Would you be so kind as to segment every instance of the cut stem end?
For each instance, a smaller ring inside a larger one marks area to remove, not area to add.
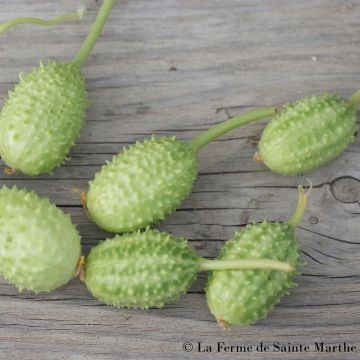
[[[76,270],[74,276],[75,277],[79,277],[81,281],[85,281],[85,268],[84,270],[85,264],[85,258],[84,256],[80,256],[79,260],[77,264]]]
[[[360,102],[360,90],[359,90],[353,94],[348,100],[350,102],[354,104],[354,105],[358,105]]]
[[[308,180],[310,184],[309,189],[307,193],[305,193],[304,189],[300,184],[298,187],[299,196],[298,200],[298,204],[296,209],[293,215],[288,222],[288,224],[293,225],[295,228],[302,219],[304,215],[305,210],[307,203],[308,196],[310,193],[312,188],[312,184],[309,178]]]
[[[86,7],[81,7],[75,12],[69,13],[46,20],[30,17],[17,18],[11,19],[7,21],[0,25],[0,34],[4,33],[8,30],[15,26],[23,24],[34,24],[44,26],[50,26],[58,24],[62,22],[80,19],[82,19],[86,13]]]
[[[18,171],[17,170],[16,168],[6,167],[4,170],[4,174],[10,176],[16,175]]]

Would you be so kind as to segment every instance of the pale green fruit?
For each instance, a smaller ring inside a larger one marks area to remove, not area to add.
[[[35,193],[24,190],[19,190],[15,187],[11,189],[2,186],[0,194],[0,275],[16,286],[19,290],[27,289],[36,292],[48,292],[65,284],[73,278],[81,254],[80,237],[69,216],[65,214],[47,199],[38,197]]]
[[[174,210],[191,191],[197,174],[197,168],[196,153],[188,143],[179,141],[174,137],[155,137],[132,146],[113,158],[111,162],[105,165],[90,183],[87,199],[87,208],[92,218],[98,226],[111,232],[126,232],[145,227],[155,221],[162,220],[166,214]]]
[[[335,95],[326,94],[321,96],[311,96],[288,105],[284,106],[266,127],[259,142],[259,153],[257,158],[273,171],[285,175],[295,175],[308,172],[330,162],[333,159],[341,154],[355,138],[355,133],[357,129],[355,101],[341,99]]]
[[[296,285],[294,281],[297,272],[282,272],[269,269],[249,269],[243,270],[214,271],[210,274],[206,290],[207,302],[210,310],[221,325],[227,324],[234,325],[248,325],[266,317],[275,304],[279,302],[282,296],[288,293],[288,290]],[[298,265],[300,257],[298,243],[293,226],[286,224],[264,222],[260,224],[247,225],[244,230],[236,233],[233,238],[226,243],[221,252],[219,259],[225,260],[234,259],[244,259],[249,258],[253,259],[264,258],[288,262],[295,267]]]
[[[64,161],[79,135],[84,119],[87,102],[84,80],[79,66],[71,63],[59,64],[53,62],[46,65],[41,64],[39,68],[34,69],[30,74],[20,76],[20,81],[16,86],[14,91],[9,92],[9,96],[4,105],[0,114],[0,151],[2,158],[8,166],[29,175],[37,175],[46,172],[50,172]]]
[[[51,62],[45,65],[40,61],[40,67],[35,69],[30,74],[20,74],[20,81],[15,87],[14,91],[10,91],[0,114],[0,153],[3,160],[10,167],[12,172],[19,170],[25,174],[33,176],[44,173],[50,173],[67,159],[70,150],[79,136],[82,127],[84,123],[85,111],[88,104],[84,78],[81,73],[81,68],[89,55],[100,34],[112,7],[116,0],[104,0],[101,8],[90,32],[77,56],[71,62],[59,63]],[[83,12],[81,11],[75,14],[69,14],[47,21],[39,19],[27,18],[12,19],[0,26],[0,33],[16,25],[29,22],[44,25],[51,25],[66,20],[81,16]]]
[[[272,309],[291,288],[296,286],[294,279],[299,274],[295,269],[301,264],[298,240],[296,236],[296,226],[302,218],[307,200],[307,196],[301,186],[299,189],[299,201],[298,206],[293,216],[287,223],[269,222],[265,221],[259,224],[248,225],[241,231],[235,233],[234,237],[225,244],[218,259],[225,261],[247,259],[265,259],[287,262],[293,267],[294,271],[287,272],[275,271],[271,269],[253,269],[218,271],[213,271],[209,277],[206,289],[207,302],[210,310],[221,326],[236,325],[248,325],[265,318]]]

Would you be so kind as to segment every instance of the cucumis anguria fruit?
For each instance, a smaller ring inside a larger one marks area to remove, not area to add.
[[[80,236],[71,221],[70,216],[65,214],[47,199],[38,197],[35,193],[24,190],[20,190],[15,187],[10,189],[4,186],[0,191],[0,275],[16,286],[20,291],[25,289],[36,292],[48,292],[65,284],[74,277],[81,254]]]
[[[249,224],[243,230],[236,233],[232,239],[226,242],[220,253],[219,260],[230,260],[252,258],[252,259],[263,258],[288,262],[295,270],[290,272],[281,272],[268,269],[253,269],[218,271],[214,271],[210,274],[206,288],[206,298],[210,310],[221,326],[226,328],[232,325],[248,325],[266,317],[276,303],[278,303],[283,295],[288,293],[289,289],[296,286],[294,279],[299,274],[296,270],[302,263],[300,257],[298,241],[295,233],[296,227],[303,216],[308,194],[305,194],[303,188],[299,187],[299,200],[297,208],[291,219],[287,223],[271,222],[264,221],[258,224]]]
[[[262,162],[273,171],[285,175],[295,175],[305,173],[326,164],[339,155],[354,141],[357,129],[356,118],[356,106],[360,101],[360,90],[349,99],[342,99],[335,95],[326,94],[319,96],[311,96],[280,108],[278,112],[265,128],[259,142],[258,152],[255,156],[255,160]]]
[[[116,0],[104,0],[97,17],[81,49],[73,60],[61,63],[51,61],[46,64],[40,61],[40,66],[28,74],[20,74],[20,80],[13,91],[10,91],[1,111],[0,116],[0,154],[5,163],[9,166],[8,173],[20,171],[28,175],[34,176],[43,173],[50,173],[65,161],[71,148],[77,139],[84,121],[85,111],[88,103],[84,79],[80,69],[88,57],[102,30],[112,7]],[[73,18],[74,14],[69,14],[47,21],[31,18],[22,18],[11,20],[2,25],[0,29],[4,31],[13,26],[24,23],[34,23],[44,25],[50,25]]]
[[[225,121],[202,133],[189,141],[181,141],[174,136],[155,136],[142,142],[138,142],[113,157],[112,161],[103,166],[101,170],[89,184],[89,189],[87,194],[86,205],[89,215],[98,226],[108,231],[117,233],[133,231],[147,226],[162,219],[168,214],[177,208],[190,193],[197,175],[198,164],[197,159],[198,152],[211,141],[231,130],[247,123],[269,116],[274,113],[274,108],[265,108],[246,113]]]
[[[276,260],[258,259],[212,260],[201,258],[190,248],[185,239],[177,237],[165,232],[147,229],[143,232],[138,231],[130,234],[118,235],[114,238],[105,240],[92,249],[85,261],[85,269],[82,278],[92,295],[107,304],[118,307],[139,308],[146,309],[150,307],[162,308],[166,303],[176,300],[180,295],[186,292],[195,279],[198,272],[216,269],[241,269],[258,268],[275,269],[281,272],[293,272],[293,267],[286,262],[280,262]]]

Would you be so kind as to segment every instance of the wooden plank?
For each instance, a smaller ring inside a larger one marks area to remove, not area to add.
[[[230,116],[259,107],[282,104],[307,95],[336,91],[342,96],[348,96],[360,86],[359,4],[349,0],[304,0],[296,2],[249,0],[124,1],[116,5],[100,40],[83,70],[91,103],[78,144],[72,149],[71,160],[52,174],[30,178],[21,174],[10,177],[3,174],[4,164],[0,162],[0,185],[27,187],[50,199],[71,215],[81,234],[84,255],[101,239],[112,236],[99,229],[86,217],[77,194],[72,192],[73,187],[86,189],[95,172],[124,147],[152,134],[165,135],[174,134],[184,141]],[[280,302],[267,319],[245,328],[232,328],[228,333],[220,329],[207,309],[204,291],[207,274],[202,272],[187,294],[163,309],[144,311],[110,308],[93,299],[78,278],[50,294],[21,293],[0,278],[0,359],[133,359],[206,358],[210,356],[196,351],[184,352],[182,346],[187,341],[216,346],[218,341],[234,344],[282,343],[309,344],[320,340],[334,345],[344,341],[359,348],[360,312],[359,296],[360,292],[360,206],[360,137],[332,164],[305,175],[314,183],[307,211],[298,229],[303,260],[307,262],[297,280],[299,286]],[[216,257],[225,240],[251,221],[286,221],[295,208],[298,184],[308,184],[305,176],[285,177],[272,173],[252,159],[266,121],[260,121],[229,133],[211,144],[199,154],[199,175],[192,194],[173,215],[157,226],[189,240],[192,247],[203,257]],[[26,25],[13,29],[0,37],[0,99],[16,84],[19,72],[29,71],[38,64],[40,58],[65,61],[76,53],[102,2],[87,0],[88,14],[83,20],[47,28]],[[0,22],[16,16],[50,17],[74,10],[83,3],[79,0],[1,0]],[[219,353],[224,357],[291,359],[357,359],[359,353],[329,354],[301,353],[253,353]]]

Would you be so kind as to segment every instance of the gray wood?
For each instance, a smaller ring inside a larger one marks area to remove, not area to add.
[[[228,117],[253,108],[279,104],[312,94],[337,91],[341,96],[349,96],[360,85],[360,5],[358,1],[336,0],[269,1],[253,0],[200,1],[142,0],[131,1],[119,0],[101,37],[84,69],[91,103],[80,140],[71,153],[72,159],[52,174],[31,178],[20,174],[10,177],[3,174],[4,165],[0,165],[0,185],[26,187],[48,197],[72,216],[83,238],[84,255],[101,239],[110,236],[96,227],[84,214],[78,196],[71,191],[73,187],[87,188],[87,183],[105,162],[125,146],[152,134],[175,134],[183,139],[189,139],[200,131]],[[92,298],[78,279],[50,294],[21,293],[0,279],[0,359],[166,359],[207,358],[211,356],[194,351],[188,354],[181,349],[185,341],[215,346],[218,341],[234,344],[254,345],[261,341],[270,344],[276,341],[309,344],[318,341],[335,344],[345,341],[360,348],[360,221],[360,138],[332,163],[307,175],[314,185],[305,217],[297,230],[306,264],[295,289],[277,305],[268,318],[252,326],[224,331],[219,328],[207,308],[203,291],[207,276],[203,273],[185,296],[162,309],[143,311],[110,308]],[[252,160],[265,120],[234,131],[209,145],[200,155],[200,173],[192,195],[159,227],[190,239],[191,245],[204,257],[216,257],[224,241],[248,222],[264,220],[287,220],[296,205],[297,185],[308,183],[304,176],[284,177],[273,173]],[[102,1],[87,1],[89,11],[83,22],[73,22],[49,28],[24,26],[13,29],[0,37],[0,98],[4,97],[17,81],[18,74],[37,65],[40,58],[68,59],[77,51]],[[0,21],[19,16],[53,17],[81,6],[81,0],[1,0]],[[268,358],[297,359],[359,359],[359,354],[321,354],[309,353],[265,354],[253,352],[247,354],[225,353],[218,356],[258,359]]]

